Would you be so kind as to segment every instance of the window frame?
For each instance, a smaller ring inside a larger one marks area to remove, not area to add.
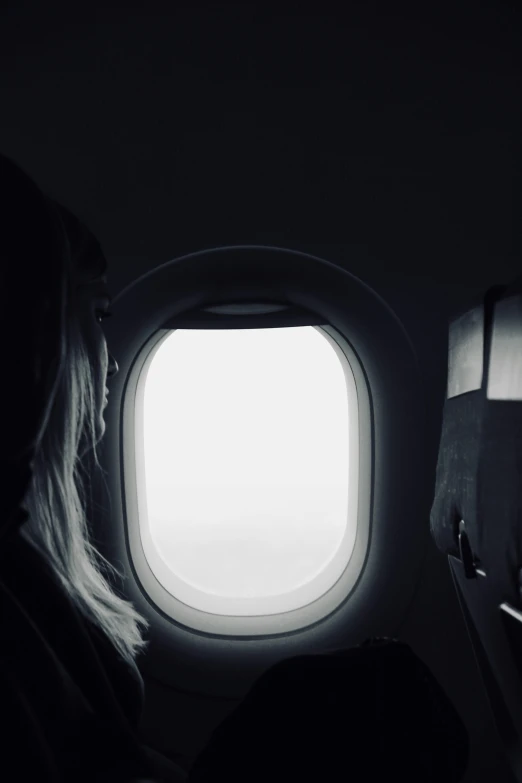
[[[370,397],[365,374],[357,355],[347,339],[331,324],[310,324],[323,335],[335,351],[344,368],[350,413],[349,442],[349,514],[356,519],[355,543],[349,558],[340,566],[344,554],[342,545],[325,571],[323,580],[331,583],[323,594],[300,607],[262,615],[218,614],[193,607],[171,594],[158,580],[149,563],[151,539],[146,541],[147,531],[140,524],[140,504],[145,492],[138,492],[140,481],[144,481],[143,454],[136,449],[136,439],[143,431],[143,405],[144,379],[157,350],[176,328],[174,323],[155,331],[143,345],[134,360],[124,392],[121,434],[122,493],[127,549],[130,563],[140,590],[153,606],[172,622],[196,631],[222,636],[272,636],[300,630],[322,620],[340,608],[355,588],[362,573],[369,549],[371,518],[373,431]],[[219,602],[238,605],[253,599],[225,599],[218,597]],[[334,566],[337,570],[335,579],[331,576]],[[274,603],[281,602],[280,597],[274,597]]]

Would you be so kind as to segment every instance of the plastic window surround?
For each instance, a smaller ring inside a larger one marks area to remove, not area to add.
[[[274,613],[254,616],[248,614],[248,605],[252,599],[218,597],[217,613],[212,612],[212,596],[192,588],[173,573],[158,555],[146,525],[140,525],[140,514],[146,514],[145,501],[143,450],[136,449],[136,442],[143,439],[143,412],[145,380],[148,368],[161,344],[174,330],[163,328],[154,333],[144,345],[134,361],[125,390],[122,414],[122,492],[129,557],[140,589],[151,604],[172,622],[196,631],[224,636],[257,636],[281,634],[302,629],[325,618],[341,606],[356,586],[366,558],[370,531],[371,485],[371,451],[372,447],[370,401],[365,377],[357,356],[346,339],[331,325],[314,326],[332,346],[342,364],[345,374],[350,415],[349,440],[349,494],[348,517],[356,523],[355,545],[350,547],[349,522],[339,549],[327,568],[309,583],[288,594],[291,598],[299,590],[313,590],[318,597],[298,608],[285,610],[285,596],[273,596]],[[192,592],[200,593],[211,610],[202,611],[181,600],[189,601]],[[149,565],[150,560],[164,583],[174,586],[177,598],[160,583]]]

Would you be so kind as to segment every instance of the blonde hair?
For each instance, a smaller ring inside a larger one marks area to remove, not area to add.
[[[33,462],[33,478],[24,503],[30,517],[22,529],[22,535],[43,555],[66,592],[78,610],[104,632],[126,660],[132,661],[146,645],[141,632],[148,624],[128,601],[118,596],[108,580],[107,575],[123,577],[97,550],[90,539],[86,508],[87,493],[90,479],[81,460],[82,454],[91,451],[93,470],[101,471],[96,449],[96,421],[97,415],[93,371],[82,333],[73,290],[70,290],[66,307],[65,328],[65,362],[47,424]]]

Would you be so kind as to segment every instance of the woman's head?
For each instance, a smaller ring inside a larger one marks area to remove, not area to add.
[[[65,357],[49,418],[34,460],[33,478],[25,503],[31,517],[21,532],[49,561],[58,579],[80,611],[105,632],[124,656],[131,659],[144,644],[139,626],[147,624],[129,603],[115,594],[102,572],[116,573],[90,542],[85,508],[86,488],[92,477],[86,470],[85,457],[90,452],[91,471],[99,469],[96,446],[105,432],[104,412],[107,378],[118,370],[117,364],[108,351],[101,324],[110,302],[105,276],[107,264],[99,244],[87,227],[62,206],[55,205],[65,228],[69,245],[66,288],[67,292],[64,322]]]
[[[117,363],[108,351],[107,345],[102,326],[103,319],[108,316],[111,299],[106,280],[107,262],[100,245],[91,232],[66,208],[59,206],[59,212],[66,229],[70,244],[72,265],[71,274],[71,306],[68,314],[71,348],[71,360],[76,353],[76,361],[83,362],[87,360],[92,374],[93,396],[91,407],[92,418],[84,435],[86,449],[94,446],[103,436],[105,429],[103,413],[107,403],[107,379],[113,376],[118,370]],[[83,351],[78,344],[82,343]]]

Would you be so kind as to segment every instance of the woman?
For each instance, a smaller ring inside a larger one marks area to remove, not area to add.
[[[106,283],[106,261],[96,240],[71,213],[46,199],[18,168],[3,158],[1,170],[2,203],[9,205],[9,221],[4,219],[4,236],[9,234],[2,264],[12,272],[3,275],[3,334],[8,334],[11,354],[25,357],[19,377],[14,374],[8,416],[18,424],[3,443],[2,476],[10,475],[2,493],[3,507],[0,552],[0,708],[4,716],[3,759],[6,780],[77,781],[185,780],[185,775],[177,766],[140,744],[136,734],[142,704],[143,686],[134,658],[145,645],[141,632],[147,625],[130,603],[118,596],[106,578],[112,569],[90,542],[84,507],[86,476],[81,459],[89,453],[96,459],[96,445],[103,436],[107,381],[118,369],[108,351],[101,324],[111,302]],[[10,300],[16,309],[8,320],[5,307]],[[24,395],[17,415],[13,415],[17,395]],[[17,344],[18,330],[13,327],[21,321],[26,325]],[[25,515],[17,508],[25,493]],[[25,301],[28,310],[26,318],[19,317]],[[46,288],[45,306],[40,303],[42,289]]]

